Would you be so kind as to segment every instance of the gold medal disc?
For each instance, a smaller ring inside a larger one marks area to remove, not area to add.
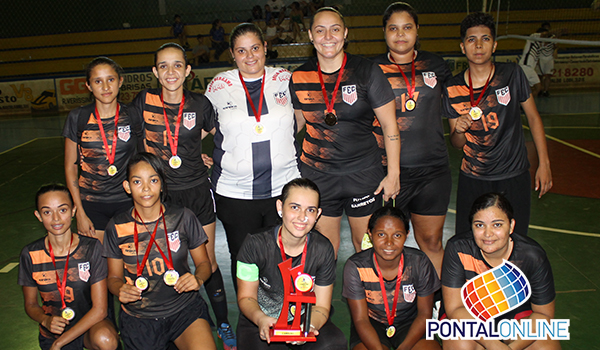
[[[146,290],[148,288],[149,284],[149,283],[147,279],[141,276],[135,280],[135,286],[142,291]]]
[[[313,285],[313,281],[311,276],[309,274],[303,273],[302,273],[295,278],[294,283],[295,286],[298,291],[305,292],[312,290]]]
[[[172,156],[169,160],[169,164],[171,168],[176,169],[177,169],[181,166],[182,162],[181,158],[178,156]]]
[[[164,273],[163,278],[163,279],[166,285],[170,286],[174,286],[177,282],[179,278],[179,274],[177,271],[173,270],[168,270]]]
[[[396,331],[394,326],[392,325],[390,326],[386,329],[386,334],[388,338],[390,338],[394,336],[395,332]]]
[[[415,109],[416,105],[416,102],[411,98],[405,102],[405,107],[407,111],[411,111]]]
[[[254,130],[255,134],[259,135],[263,133],[265,128],[264,127],[261,123],[255,125]]]
[[[75,318],[75,311],[69,307],[64,308],[61,313],[62,318],[69,321]]]
[[[470,109],[469,114],[474,121],[480,119],[483,113],[481,109],[479,107],[475,106]]]
[[[110,165],[107,170],[107,172],[109,176],[113,176],[117,174],[118,171],[116,166],[114,165]]]

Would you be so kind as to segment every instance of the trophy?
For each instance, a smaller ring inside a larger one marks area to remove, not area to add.
[[[312,291],[313,283],[311,276],[303,272],[304,264],[292,268],[292,259],[290,258],[278,264],[283,280],[284,290],[284,297],[282,310],[276,324],[270,330],[270,340],[273,342],[316,342],[316,336],[310,330],[311,307],[316,301],[315,295]],[[288,324],[288,311],[290,307],[290,303],[292,303],[292,312],[294,316],[292,324]],[[305,302],[305,316],[303,322],[303,330],[301,327],[302,316],[301,315],[301,306]],[[290,283],[293,279],[294,283]]]

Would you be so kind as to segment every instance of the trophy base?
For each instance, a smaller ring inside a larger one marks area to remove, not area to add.
[[[313,332],[309,332],[307,336],[304,336],[304,332],[300,330],[283,328],[284,329],[270,329],[270,342],[290,342],[294,341],[301,342],[299,341],[310,342],[316,342],[316,337]]]

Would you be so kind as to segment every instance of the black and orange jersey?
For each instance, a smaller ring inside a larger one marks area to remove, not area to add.
[[[528,82],[522,70],[516,63],[495,63],[495,72],[478,106],[482,109],[483,113],[480,119],[475,121],[466,133],[466,143],[463,149],[464,154],[461,166],[461,172],[469,177],[493,181],[508,179],[519,175],[530,169],[521,121],[520,103],[526,101],[531,93]],[[445,116],[452,119],[468,113],[471,107],[469,89],[464,77],[464,71],[447,81],[444,91],[444,112]],[[474,89],[474,101],[478,99],[483,88]]]
[[[394,323],[395,327],[403,327],[408,323],[412,323],[418,314],[417,297],[424,297],[432,294],[442,286],[433,266],[428,257],[419,250],[408,247],[403,247],[404,263]],[[383,324],[388,324],[384,301],[374,260],[374,252],[372,248],[355,254],[348,259],[345,265],[342,295],[348,299],[356,300],[365,299],[368,307],[368,314],[371,319]],[[397,281],[397,277],[392,280],[384,280],[385,290],[386,295],[385,299],[391,310]]]
[[[208,176],[208,170],[201,159],[202,149],[202,131],[210,132],[215,126],[215,115],[213,107],[210,102],[204,95],[184,90],[185,102],[179,132],[177,154],[182,160],[181,166],[177,169],[171,168],[168,163],[172,155],[164,119],[163,104],[161,100],[161,88],[144,90],[137,95],[130,107],[130,113],[136,117],[143,117],[145,133],[145,147],[146,151],[154,154],[163,160],[166,170],[166,181],[169,189],[176,190],[183,190],[195,187],[207,180]],[[171,135],[174,139],[176,125],[179,109],[179,104],[170,104],[165,102],[164,106],[167,114]]]
[[[337,124],[330,126],[325,123],[326,108],[318,74],[316,58],[311,59],[293,72],[290,88],[294,109],[303,111],[306,122],[306,132],[302,147],[301,161],[306,164],[322,172],[331,173],[351,173],[380,165],[380,152],[373,131],[375,116],[373,109],[380,107],[394,100],[394,94],[380,68],[372,62],[361,57],[347,54],[347,60],[334,105],[334,111],[338,119]],[[329,102],[340,71],[330,74],[322,73]]]
[[[132,123],[127,106],[119,103],[119,116],[117,128],[117,139],[114,163],[118,170],[116,176],[109,176],[107,170],[110,165],[108,159],[108,154],[105,148],[95,113],[95,103],[72,110],[67,117],[63,130],[62,135],[78,144],[80,163],[79,187],[82,200],[93,202],[119,202],[128,201],[129,198],[123,189],[122,183],[126,178],[126,168],[130,158],[135,154],[139,135],[141,131],[134,130],[135,123]],[[102,119],[102,125],[106,136],[109,149],[112,149],[112,144],[115,127],[114,123],[115,117]],[[83,130],[78,130],[79,118],[86,118],[87,122]]]
[[[102,244],[96,239],[79,235],[79,244],[70,255],[65,294],[65,300],[66,306],[72,308],[75,312],[75,318],[69,324],[65,330],[71,329],[92,307],[91,286],[107,277],[107,266],[106,261],[102,256]],[[44,237],[29,244],[21,250],[18,283],[23,286],[36,287],[41,297],[44,313],[48,315],[60,316],[62,308],[61,298],[57,286],[56,271],[62,283],[64,275],[66,256],[55,257],[56,270],[46,247]],[[53,339],[58,337],[40,324],[40,332],[44,337]]]
[[[142,274],[149,282],[148,289],[142,292],[142,299],[136,302],[122,304],[122,308],[130,315],[143,318],[155,318],[171,316],[178,313],[196,299],[198,293],[194,291],[179,294],[173,287],[166,285],[163,279],[163,275],[167,270],[167,266],[156,245],[156,243],[169,260],[166,237],[168,237],[174,269],[182,276],[190,271],[187,258],[189,250],[194,249],[205,243],[208,239],[200,223],[196,217],[189,209],[165,205],[164,219],[167,225],[167,236],[165,233],[162,218],[159,222],[154,241]],[[157,223],[153,222],[144,224],[135,220],[132,216],[132,209],[114,217],[107,225],[104,244],[104,257],[123,260],[125,282],[133,285],[137,275],[137,261],[141,264],[152,233]],[[137,256],[134,241],[134,226],[137,222],[138,237],[139,237]]]
[[[498,317],[497,320],[519,318],[530,315],[531,304],[545,305],[553,301],[556,295],[552,270],[550,263],[544,250],[535,240],[521,234],[515,233],[510,236],[514,243],[512,251],[508,260],[519,268],[526,276],[531,287],[531,297],[522,305]],[[480,249],[476,244],[472,235],[456,235],[448,241],[445,251],[442,269],[442,285],[451,288],[462,288],[466,282],[492,268],[483,257]]]
[[[448,164],[448,155],[443,131],[441,105],[442,91],[445,81],[452,76],[446,62],[440,57],[427,51],[418,51],[415,60],[415,91],[412,99],[416,102],[415,108],[411,111],[406,110],[405,103],[409,99],[407,85],[398,67],[404,72],[410,84],[412,83],[411,63],[397,65],[390,60],[387,53],[374,58],[373,61],[378,64],[390,83],[396,97],[396,117],[400,132],[401,148],[400,165],[404,168],[442,166]],[[379,146],[383,149],[383,136],[379,122],[375,122],[375,132]]]

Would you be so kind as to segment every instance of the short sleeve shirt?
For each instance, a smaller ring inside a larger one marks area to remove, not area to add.
[[[96,239],[79,235],[79,244],[69,256],[65,300],[66,306],[72,308],[75,312],[75,317],[65,329],[69,329],[79,321],[93,306],[91,292],[92,285],[107,278],[107,267],[106,260],[102,256],[102,244]],[[21,250],[18,282],[20,286],[36,287],[40,294],[45,315],[60,316],[62,308],[61,297],[57,286],[56,271],[62,283],[64,276],[66,256],[55,256],[56,270],[53,264],[51,257],[46,247],[44,237],[28,245]],[[40,333],[47,338],[54,339],[58,337],[40,324]]]
[[[446,80],[451,77],[451,73],[446,63],[441,57],[426,51],[418,51],[414,61],[415,67],[415,90],[412,98],[416,103],[415,108],[411,111],[406,110],[405,104],[409,98],[407,84],[399,69],[401,68],[412,87],[412,74],[411,63],[397,65],[389,58],[388,53],[376,57],[372,60],[377,63],[387,78],[395,94],[396,106],[396,118],[400,132],[401,148],[400,165],[404,168],[445,166],[448,162],[448,156],[442,122],[441,102],[443,86]],[[383,133],[377,120],[375,126],[375,132],[380,148],[384,148]]]
[[[213,108],[210,102],[204,95],[184,90],[185,102],[179,129],[177,155],[182,159],[182,164],[178,169],[174,169],[169,166],[169,160],[173,155],[169,138],[167,132],[160,89],[148,89],[139,93],[131,104],[132,115],[143,118],[145,133],[145,151],[155,154],[164,161],[166,172],[166,182],[170,190],[183,190],[196,187],[208,179],[208,169],[204,164],[201,156],[202,152],[202,131],[209,132],[215,127],[215,116]],[[164,106],[167,116],[172,139],[174,139],[179,109],[179,104],[170,104],[165,102]]]
[[[464,154],[461,166],[461,172],[466,176],[483,180],[492,181],[503,180],[520,175],[530,169],[521,121],[520,103],[526,101],[529,97],[531,92],[526,78],[521,68],[516,63],[495,63],[495,72],[478,106],[482,109],[483,113],[480,119],[475,121],[466,133],[466,143],[463,149]],[[468,113],[471,107],[469,89],[462,72],[449,80],[446,84],[444,91],[444,113],[446,117],[453,119]],[[479,98],[483,88],[474,89],[474,101]]]
[[[259,280],[258,295],[258,303],[264,313],[269,317],[278,318],[283,304],[283,294],[284,290],[282,276],[278,266],[282,261],[281,251],[277,243],[277,239],[280,225],[270,230],[257,234],[247,236],[238,255],[238,262],[258,268],[258,276],[252,276]],[[308,242],[304,273],[311,275],[316,285],[321,286],[329,286],[335,282],[336,276],[335,254],[332,246],[328,239],[316,231],[311,231],[308,236]],[[292,267],[301,265],[302,254],[292,258]],[[249,278],[242,273],[238,263],[238,278],[245,280]],[[293,315],[289,310],[288,320],[293,319]]]
[[[255,118],[253,109],[249,102],[237,69],[217,74],[207,88],[206,95],[214,106],[216,113],[216,130],[214,138],[215,148],[213,152],[214,165],[211,180],[217,194],[230,198],[249,200],[273,198],[280,195],[284,185],[293,179],[300,177],[298,168],[297,151],[295,138],[296,124],[288,86],[291,74],[287,70],[280,68],[264,67],[266,71],[260,122]],[[262,79],[251,82],[245,82],[257,113],[260,106]]]
[[[357,300],[366,299],[369,317],[377,322],[388,325],[388,321],[384,303],[387,302],[391,310],[398,277],[390,281],[384,280],[385,290],[385,301],[382,294],[377,271],[374,261],[374,252],[372,248],[355,254],[348,259],[344,268],[343,296],[348,299]],[[423,252],[409,247],[404,247],[403,251],[404,257],[404,265],[394,321],[395,326],[405,325],[413,322],[417,315],[417,297],[424,297],[432,294],[441,287],[441,283],[431,262]]]
[[[531,238],[518,234],[512,234],[511,238],[514,242],[512,252],[508,260],[519,268],[525,274],[531,286],[532,294],[528,301],[514,310],[502,315],[497,319],[512,319],[527,311],[531,310],[531,304],[545,305],[555,300],[554,280],[550,263],[543,248]],[[442,284],[447,287],[454,288],[461,288],[469,280],[492,268],[483,257],[472,236],[455,236],[449,241],[445,250],[442,272]]]
[[[135,123],[132,123],[127,106],[119,103],[119,116],[116,130],[117,136],[114,163],[118,170],[116,175],[110,177],[106,171],[110,165],[107,152],[104,146],[103,140],[95,114],[95,103],[72,110],[69,114],[65,123],[62,135],[77,144],[79,153],[81,170],[79,178],[79,187],[82,200],[93,202],[122,202],[130,200],[122,187],[122,183],[126,178],[126,168],[130,158],[135,154],[139,131],[134,130]],[[115,116],[105,119],[101,119],[108,146],[111,150],[115,133]],[[87,121],[80,137],[78,132],[79,118],[85,118]]]
[[[301,161],[307,165],[322,172],[342,174],[356,172],[380,165],[380,152],[373,131],[373,123],[375,119],[374,109],[381,107],[394,100],[395,96],[384,74],[376,64],[362,57],[347,54],[347,61],[332,110],[337,117],[337,123],[331,127],[325,123],[326,107],[320,83],[316,58],[311,59],[293,72],[290,88],[294,109],[303,111],[306,122],[306,132],[302,147]],[[323,73],[323,79],[329,102],[339,74],[338,71],[331,74]]]
[[[122,308],[130,315],[143,318],[155,318],[171,316],[181,311],[190,303],[196,300],[197,291],[178,293],[174,288],[165,284],[163,280],[163,275],[167,270],[167,265],[156,245],[160,247],[168,260],[167,237],[174,268],[181,276],[191,271],[188,264],[188,251],[198,247],[207,241],[207,237],[195,215],[188,209],[171,206],[167,206],[164,215],[168,232],[166,236],[163,223],[161,219],[156,230],[155,240],[146,263],[143,269],[142,276],[148,280],[149,286],[142,294],[142,299],[133,303],[122,304]],[[132,217],[132,209],[113,217],[107,225],[104,244],[104,257],[123,260],[125,282],[133,285],[137,275],[136,263],[142,263],[152,233],[157,223],[153,222],[143,224]],[[137,222],[139,240],[137,254],[134,242],[134,226]]]

